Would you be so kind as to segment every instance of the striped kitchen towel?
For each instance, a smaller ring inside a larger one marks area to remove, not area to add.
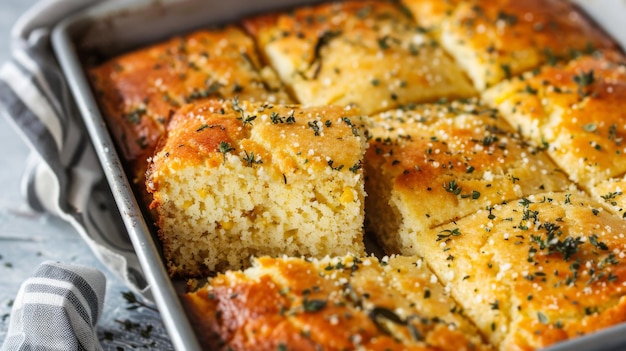
[[[98,0],[42,0],[20,18],[12,30],[12,58],[0,67],[0,111],[13,123],[32,151],[28,160],[23,181],[23,190],[30,206],[36,211],[46,211],[69,222],[88,244],[94,253],[105,265],[122,278],[133,291],[150,299],[150,293],[138,260],[114,203],[112,196],[71,96],[63,75],[53,55],[50,43],[50,34],[54,25],[69,14],[93,3]]]
[[[106,278],[101,272],[93,268],[77,265],[71,265],[48,261],[41,264],[33,276],[23,283],[13,304],[7,338],[5,339],[0,351],[25,350],[54,350],[58,351],[83,350],[103,350],[98,340],[95,326],[102,311],[106,284]]]

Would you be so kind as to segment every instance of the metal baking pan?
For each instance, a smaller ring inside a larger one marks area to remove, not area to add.
[[[171,280],[166,271],[160,245],[139,206],[89,84],[83,68],[85,64],[82,52],[96,52],[101,55],[110,56],[134,48],[140,47],[175,35],[215,24],[223,24],[255,13],[302,5],[317,0],[227,0],[111,0],[97,3],[69,17],[56,26],[52,35],[53,48],[64,73],[106,176],[125,227],[131,239],[174,347],[178,350],[201,350],[197,339],[181,305],[178,295],[182,290],[183,282]],[[626,0],[576,0],[578,4],[626,49],[626,30],[622,22],[626,15]],[[626,350],[626,324],[621,324],[595,333],[551,346],[543,351],[584,350]]]

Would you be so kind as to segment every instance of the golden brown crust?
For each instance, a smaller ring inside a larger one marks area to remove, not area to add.
[[[381,265],[374,257],[359,259],[349,257],[311,261],[294,258],[273,258],[263,257],[255,260],[255,266],[243,272],[227,272],[212,279],[206,287],[183,296],[184,305],[189,312],[199,335],[204,335],[203,344],[210,349],[255,350],[278,350],[281,344],[288,349],[307,350],[339,350],[361,348],[368,350],[491,350],[482,341],[472,326],[460,313],[453,301],[445,296],[443,287],[431,279],[432,275],[420,259],[413,257],[392,258]]]
[[[272,82],[265,81],[260,72],[261,68],[254,43],[242,30],[231,25],[223,29],[198,31],[116,57],[90,70],[89,75],[101,108],[124,161],[128,163],[134,180],[143,184],[147,158],[151,156],[157,143],[173,113],[186,103],[203,101],[209,99],[238,97],[258,101],[289,102],[284,92],[268,89]]]
[[[149,180],[152,186],[158,186],[155,181],[164,174],[154,174],[155,169],[161,172],[172,172],[178,169],[190,166],[217,167],[222,164],[226,153],[231,153],[245,157],[254,153],[268,169],[275,167],[276,174],[290,176],[297,171],[318,172],[331,167],[340,172],[349,172],[349,168],[359,169],[361,160],[359,150],[364,138],[360,110],[335,106],[325,106],[309,107],[298,105],[285,105],[266,103],[254,103],[233,99],[229,100],[212,100],[201,103],[184,106],[173,116],[166,135],[151,161]],[[227,143],[231,150],[226,152],[220,151],[221,143]],[[276,155],[271,159],[270,154]]]
[[[451,287],[451,293],[481,330],[502,350],[533,350],[625,321],[624,312],[626,308],[624,284],[626,280],[626,221],[603,210],[601,204],[580,193],[547,193],[533,196],[478,212],[456,222],[415,235],[416,246],[443,283]]]
[[[451,16],[454,10],[462,0],[401,0],[401,2],[414,18],[419,25],[423,26],[428,30],[438,30],[446,19]]]
[[[571,185],[544,153],[527,145],[502,118],[497,111],[475,103],[457,101],[446,105],[422,105],[409,109],[386,112],[372,117],[373,125],[370,129],[371,139],[365,163],[367,177],[366,188],[368,195],[366,212],[384,216],[384,220],[367,221],[380,238],[388,253],[415,254],[416,249],[410,239],[414,233],[461,218],[483,208],[539,192],[567,189]],[[394,221],[399,222],[396,229],[390,226]]]
[[[553,0],[529,0],[525,1],[507,0],[480,0],[461,2],[456,6],[452,4],[432,4],[440,1],[406,0],[407,7],[433,12],[424,16],[415,12],[416,19],[433,17],[443,19],[439,27],[442,44],[468,73],[478,89],[482,90],[504,79],[535,68],[544,63],[559,59],[571,57],[572,53],[590,52],[596,49],[616,49],[617,45],[569,1]],[[441,11],[445,11],[450,16],[441,16]]]
[[[291,89],[298,100],[305,104],[356,104],[366,114],[377,112],[411,102],[432,101],[442,97],[468,97],[475,93],[461,72],[445,54],[436,41],[420,31],[414,22],[395,3],[376,1],[346,1],[298,8],[286,13],[273,13],[243,20],[244,25],[257,40],[264,56]]]
[[[599,182],[614,177],[622,176],[626,171],[626,153],[622,142],[626,136],[626,113],[623,107],[626,99],[626,60],[619,54],[607,52],[590,56],[584,56],[563,65],[545,66],[535,74],[527,74],[522,78],[504,82],[484,93],[483,99],[500,110],[504,117],[528,139],[545,148],[556,163],[567,173],[571,180],[588,190]]]
[[[607,206],[608,210],[613,212],[618,215],[626,219],[626,175],[621,178],[611,178],[597,184],[590,190],[591,194],[595,196],[598,201],[602,202]]]

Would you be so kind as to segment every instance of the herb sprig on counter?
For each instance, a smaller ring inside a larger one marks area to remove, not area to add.
[[[140,307],[144,307],[153,311],[158,312],[158,309],[143,302],[138,299],[137,298],[134,293],[130,291],[125,291],[127,292],[122,292],[122,296],[126,301],[128,305],[126,309],[129,310],[134,310]]]

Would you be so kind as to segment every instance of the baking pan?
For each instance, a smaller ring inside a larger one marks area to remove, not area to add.
[[[89,84],[83,68],[85,64],[85,52],[106,56],[111,56],[124,51],[146,45],[182,33],[216,24],[223,24],[256,13],[318,2],[314,0],[271,0],[267,1],[239,0],[111,0],[98,3],[66,19],[56,26],[52,35],[53,47],[68,83],[109,184],[125,227],[133,244],[174,347],[178,350],[201,350],[199,344],[181,305],[178,295],[184,288],[183,282],[170,279],[166,271],[160,245],[139,206]],[[626,0],[577,0],[578,4],[626,49],[626,29],[622,23],[626,15]],[[617,350],[626,349],[626,324],[621,324],[595,333],[551,346],[544,351],[582,350]]]

